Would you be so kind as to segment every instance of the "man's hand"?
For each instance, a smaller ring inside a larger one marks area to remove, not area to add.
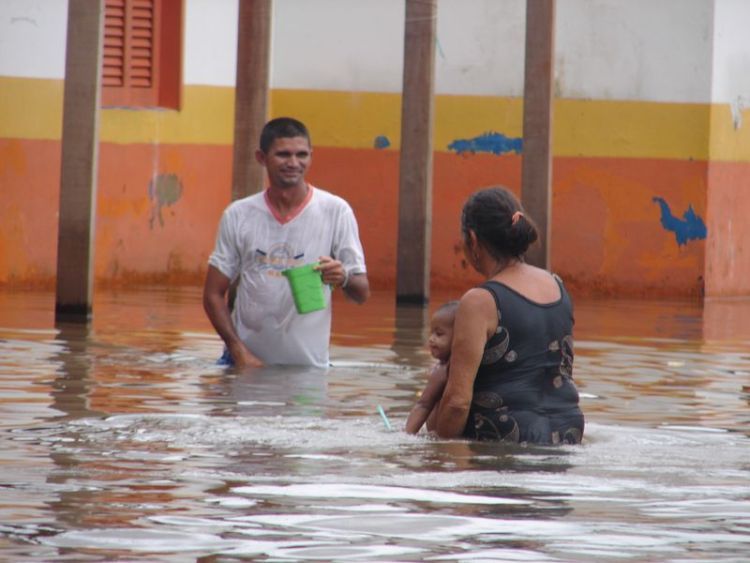
[[[209,266],[204,287],[203,304],[208,317],[215,329],[226,345],[232,357],[234,365],[239,368],[250,367],[259,367],[263,365],[262,361],[251,353],[238,336],[231,319],[230,313],[226,298],[230,285],[230,280],[215,267]]]
[[[323,282],[336,287],[341,287],[346,285],[347,278],[347,274],[342,263],[339,261],[327,256],[321,256],[319,259],[319,265],[317,269],[321,274]]]
[[[321,272],[323,282],[335,287],[342,287],[344,292],[348,298],[360,304],[364,303],[370,296],[369,282],[365,273],[361,273],[348,275],[342,263],[339,261],[327,256],[321,256],[319,259],[319,265],[317,269]]]
[[[229,351],[232,357],[234,366],[238,369],[257,367],[262,367],[264,364],[258,357],[252,354],[242,342],[238,342],[230,347]]]

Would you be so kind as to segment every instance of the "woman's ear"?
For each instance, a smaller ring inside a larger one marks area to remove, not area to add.
[[[467,245],[470,250],[475,253],[479,245],[478,238],[475,231],[471,229],[468,229],[465,236]]]
[[[478,259],[478,254],[479,242],[475,231],[471,229],[467,229],[463,235],[464,243],[464,253],[474,267],[476,267]]]

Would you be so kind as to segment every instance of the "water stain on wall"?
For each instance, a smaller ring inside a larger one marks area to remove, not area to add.
[[[158,219],[159,224],[162,228],[164,224],[162,209],[173,205],[179,201],[183,192],[183,186],[178,176],[174,174],[169,173],[167,174],[160,174],[153,178],[149,184],[148,191],[149,198],[152,203],[151,215],[149,221],[149,228],[154,229],[154,222]]]
[[[500,133],[490,131],[476,137],[468,139],[457,139],[448,145],[448,149],[454,151],[458,154],[473,153],[489,153],[499,155],[512,152],[518,154],[522,153],[522,148],[523,142],[522,138],[514,138],[508,137]]]
[[[682,219],[673,215],[669,205],[663,198],[656,196],[651,199],[659,205],[661,214],[660,221],[665,230],[674,233],[678,246],[686,245],[690,240],[702,240],[706,239],[707,233],[707,228],[702,218],[696,214],[691,204],[683,214]]]

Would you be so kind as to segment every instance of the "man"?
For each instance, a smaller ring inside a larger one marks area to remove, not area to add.
[[[234,202],[225,210],[221,220],[215,248],[210,257],[203,298],[204,308],[212,324],[223,340],[234,364],[238,368],[276,364],[328,366],[331,322],[331,292],[333,288],[342,288],[347,297],[358,303],[365,303],[370,293],[363,253],[356,220],[349,204],[341,198],[307,183],[305,175],[311,163],[312,151],[309,132],[303,123],[291,118],[277,118],[267,123],[262,132],[256,158],[266,169],[269,184],[265,191]],[[317,261],[325,287],[326,309],[301,315],[296,312],[287,279],[281,275],[282,270]],[[237,280],[237,294],[231,314],[226,299],[230,285]]]

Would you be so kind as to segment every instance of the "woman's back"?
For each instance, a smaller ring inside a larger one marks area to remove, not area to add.
[[[540,443],[579,442],[583,432],[583,418],[578,406],[578,393],[572,381],[573,347],[572,329],[573,325],[572,304],[568,295],[561,283],[553,279],[556,299],[536,301],[506,283],[491,280],[480,286],[492,294],[499,314],[498,328],[488,341],[475,379],[472,403],[464,434],[470,438]],[[540,291],[530,291],[535,297],[550,297],[549,288],[542,285]]]

